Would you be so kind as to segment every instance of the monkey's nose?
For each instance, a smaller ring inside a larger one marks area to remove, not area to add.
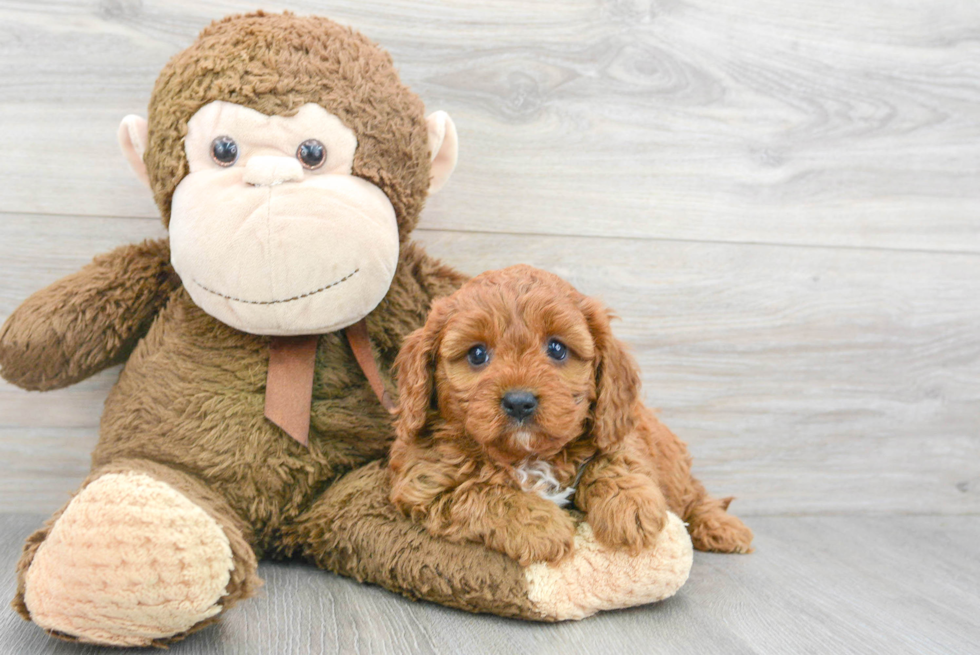
[[[538,400],[534,394],[525,390],[516,390],[505,393],[501,401],[501,405],[505,413],[509,416],[517,420],[523,420],[533,415],[538,405]]]
[[[286,182],[302,181],[303,177],[303,168],[299,161],[293,157],[275,156],[262,156],[258,155],[250,158],[246,165],[243,178],[244,182],[257,186],[273,186]]]

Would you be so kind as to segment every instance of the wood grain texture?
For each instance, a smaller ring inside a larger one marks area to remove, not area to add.
[[[692,447],[696,472],[714,493],[740,497],[733,507],[756,530],[758,552],[748,557],[697,555],[691,580],[678,597],[658,605],[555,626],[500,620],[417,603],[294,563],[263,563],[264,595],[232,611],[224,622],[172,648],[173,653],[719,653],[969,653],[980,640],[980,324],[980,5],[971,1],[744,0],[727,4],[703,0],[335,0],[265,4],[266,9],[328,14],[363,31],[391,51],[404,79],[433,108],[453,115],[462,140],[460,165],[447,187],[429,202],[417,235],[431,253],[470,273],[524,261],[552,270],[605,301],[623,317],[614,330],[630,343],[643,368],[646,399]],[[0,0],[0,322],[31,293],[117,245],[163,235],[150,195],[129,173],[114,141],[123,115],[143,112],[159,68],[213,18],[256,8],[243,0]],[[0,596],[13,594],[13,565],[23,539],[76,488],[87,471],[103,402],[118,373],[114,368],[73,387],[44,395],[0,384]],[[55,641],[9,612],[0,612],[0,653],[110,653]]]
[[[757,552],[748,556],[696,554],[690,580],[673,599],[650,606],[603,614],[577,623],[537,624],[469,614],[426,603],[412,603],[394,594],[320,571],[302,563],[263,563],[259,570],[266,582],[261,595],[236,607],[219,623],[170,648],[173,655],[220,654],[424,653],[525,654],[662,653],[712,655],[799,653],[821,654],[958,655],[974,652],[980,637],[980,592],[974,582],[980,574],[980,517],[906,517],[866,517],[756,518]],[[140,652],[68,644],[48,638],[40,629],[9,612],[0,613],[0,653],[83,654]],[[12,571],[20,542],[43,520],[41,516],[0,516],[0,596],[13,596]]]
[[[897,513],[980,513],[980,337],[979,256],[915,252],[515,235],[420,230],[416,235],[432,254],[470,274],[523,261],[557,272],[588,294],[599,296],[623,318],[614,329],[631,346],[642,367],[646,400],[692,448],[697,473],[717,495],[737,495],[739,514]],[[0,387],[0,511],[53,511],[85,475],[103,401],[117,373],[114,369],[69,389],[43,394]],[[111,246],[161,234],[156,220],[4,215],[0,231],[0,321],[33,290],[73,270]]]
[[[972,0],[889,2],[747,0],[728,6],[706,0],[611,0],[477,1],[340,0],[330,3],[329,14],[360,29],[392,51],[406,81],[434,109],[443,108],[455,116],[461,139],[461,163],[449,187],[431,202],[426,221],[431,228],[721,241],[809,244],[980,252],[980,184],[980,67],[980,5]],[[113,136],[122,115],[144,111],[155,76],[168,57],[187,45],[210,19],[255,7],[244,1],[3,0],[0,9],[0,211],[155,217],[155,209],[119,157]],[[325,12],[323,3],[308,1],[265,5],[305,13]]]

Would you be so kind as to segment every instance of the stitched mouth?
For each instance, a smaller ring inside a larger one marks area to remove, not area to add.
[[[242,299],[213,290],[203,285],[195,279],[192,281],[200,288],[214,295],[230,300],[242,303],[256,305],[269,305],[286,303],[309,297],[335,287],[348,280],[360,271],[358,268],[342,278],[320,288],[298,295],[289,298],[266,301],[262,301]]]

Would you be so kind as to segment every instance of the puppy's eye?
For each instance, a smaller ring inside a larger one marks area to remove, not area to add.
[[[467,354],[467,359],[470,364],[475,367],[479,367],[487,363],[490,357],[487,347],[483,344],[477,344],[470,348]]]
[[[212,158],[219,166],[228,167],[232,165],[237,161],[239,153],[239,149],[236,142],[230,136],[219,136],[212,141],[211,148],[211,154]]]
[[[304,167],[308,169],[316,169],[322,166],[326,158],[326,149],[322,143],[315,139],[310,139],[305,141],[298,147],[296,155]]]
[[[560,341],[556,339],[550,339],[547,345],[547,356],[556,361],[561,361],[566,359],[568,351],[566,346]]]

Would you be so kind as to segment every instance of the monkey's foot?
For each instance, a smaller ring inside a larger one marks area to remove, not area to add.
[[[234,565],[229,540],[217,522],[208,513],[167,484],[140,473],[108,473],[89,484],[70,503],[39,548],[27,572],[24,600],[34,623],[53,633],[86,642],[119,646],[144,646],[182,633],[217,615]]]
[[[687,580],[693,560],[692,542],[683,523],[674,513],[669,513],[667,524],[652,547],[633,556],[622,550],[614,550],[599,544],[594,537],[591,526],[584,522],[578,525],[573,554],[556,565],[534,564],[527,568],[528,597],[535,609],[553,620],[583,619],[599,611],[631,607],[661,600],[672,596]]]

